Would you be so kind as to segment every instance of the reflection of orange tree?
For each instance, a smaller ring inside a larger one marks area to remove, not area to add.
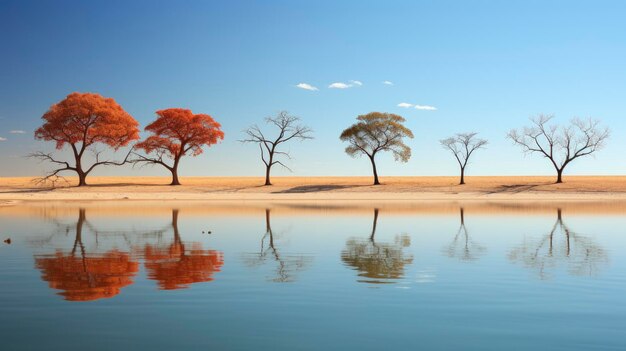
[[[245,255],[245,263],[251,266],[260,266],[269,261],[275,262],[276,266],[275,272],[272,276],[271,281],[278,282],[293,282],[297,273],[305,269],[311,263],[311,257],[303,255],[286,255],[280,252],[276,246],[274,232],[272,231],[270,209],[265,209],[265,232],[261,240],[261,248],[259,253],[249,254]]]
[[[608,257],[605,250],[591,239],[571,231],[562,218],[562,210],[557,209],[557,219],[550,231],[539,240],[526,240],[520,245],[509,253],[509,259],[514,262],[518,262],[529,268],[536,269],[542,279],[550,276],[547,270],[556,268],[560,262],[565,263],[570,274],[577,275],[596,275],[601,265],[607,263]]]
[[[73,247],[70,253],[59,251],[52,255],[35,255],[36,267],[42,271],[42,279],[49,282],[51,288],[62,290],[59,294],[69,301],[88,301],[112,297],[120,293],[120,289],[133,283],[132,279],[138,270],[138,263],[131,260],[129,254],[117,250],[113,250],[97,255],[88,255],[82,241],[82,235],[83,227],[86,221],[85,209],[79,209],[79,216],[76,226],[76,234]]]
[[[464,208],[460,207],[460,226],[453,240],[444,249],[444,254],[452,258],[455,257],[463,261],[472,261],[476,259],[485,252],[485,247],[474,242],[471,238],[465,224]]]
[[[375,236],[378,217],[379,209],[375,209],[371,235],[368,239],[362,239],[352,238],[347,241],[346,248],[340,256],[345,264],[352,267],[359,272],[359,277],[364,277],[365,279],[358,281],[377,284],[386,283],[392,283],[394,279],[398,279],[404,277],[404,270],[405,266],[412,263],[413,259],[412,255],[405,255],[403,249],[410,246],[410,237],[407,235],[396,236],[394,243],[379,243],[375,241]]]
[[[159,288],[165,290],[180,289],[187,288],[191,284],[199,282],[208,282],[213,280],[213,274],[219,271],[223,264],[223,256],[221,252],[213,250],[203,250],[199,243],[193,243],[190,249],[186,248],[180,237],[178,226],[178,216],[179,212],[176,208],[172,213],[172,226],[174,233],[174,241],[166,248],[150,245],[145,246],[143,252],[145,263],[149,278],[157,281]]]

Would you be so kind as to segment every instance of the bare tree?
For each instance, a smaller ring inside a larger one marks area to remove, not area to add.
[[[589,155],[602,148],[610,134],[609,128],[600,128],[600,121],[589,118],[584,120],[575,118],[571,121],[569,126],[547,125],[555,116],[542,114],[535,118],[531,118],[532,125],[520,131],[513,129],[507,135],[514,143],[521,146],[526,153],[538,153],[550,160],[557,173],[557,183],[562,183],[562,174],[565,167],[577,158]]]
[[[477,133],[473,132],[468,133],[459,133],[452,137],[446,139],[440,140],[441,145],[452,152],[456,159],[460,167],[461,173],[459,185],[465,184],[464,177],[466,167],[470,157],[476,150],[484,147],[489,142],[484,139],[476,138]]]
[[[375,161],[375,157],[378,152],[384,151],[388,151],[392,152],[396,161],[407,162],[411,156],[411,149],[403,141],[403,137],[413,138],[413,134],[411,130],[403,125],[405,119],[398,115],[388,113],[372,112],[365,115],[361,115],[356,118],[358,122],[345,129],[340,136],[340,140],[349,142],[350,145],[346,147],[345,152],[349,155],[353,157],[359,156],[363,154],[367,155],[371,162],[374,178],[374,185],[380,185]]]
[[[561,209],[558,207],[556,220],[550,231],[538,238],[526,238],[509,253],[508,257],[511,261],[520,263],[529,268],[537,270],[542,280],[551,276],[551,270],[555,270],[561,264],[565,265],[569,273],[573,275],[585,275],[592,276],[597,275],[609,260],[608,252],[591,237],[579,234],[570,229],[564,222]]]
[[[313,139],[312,135],[312,129],[299,124],[300,119],[289,114],[285,111],[281,111],[277,116],[265,118],[265,123],[278,129],[278,135],[272,138],[266,136],[256,124],[245,130],[246,138],[240,141],[244,143],[254,143],[258,144],[260,150],[261,158],[266,168],[265,183],[266,186],[271,185],[270,175],[272,166],[279,164],[290,171],[292,170],[277,158],[281,156],[291,159],[289,152],[283,151],[279,151],[278,147],[287,142],[294,139],[299,140]]]
[[[473,241],[466,227],[465,223],[464,208],[460,206],[460,226],[455,236],[450,244],[444,249],[444,253],[451,258],[456,257],[463,261],[472,261],[476,260],[486,251],[485,247]]]

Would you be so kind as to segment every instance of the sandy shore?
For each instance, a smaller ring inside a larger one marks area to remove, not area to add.
[[[70,185],[63,184],[54,188],[34,185],[32,178],[0,178],[0,200],[4,203],[19,201],[57,201],[78,200],[82,201],[105,200],[172,200],[247,201],[420,201],[428,200],[457,201],[511,200],[518,201],[626,201],[626,176],[570,176],[561,184],[554,184],[554,177],[534,177],[510,176],[496,177],[467,177],[467,185],[459,186],[457,177],[382,177],[383,186],[371,186],[371,177],[274,177],[272,186],[262,186],[263,179],[255,177],[197,177],[181,178],[182,186],[168,186],[169,179],[164,177],[93,177],[88,180],[89,186],[79,188],[71,186],[75,179],[68,178]]]

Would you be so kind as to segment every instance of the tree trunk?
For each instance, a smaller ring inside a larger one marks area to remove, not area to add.
[[[84,172],[80,171],[78,171],[79,182],[78,186],[85,186],[87,185],[86,180],[86,176],[87,176]]]
[[[372,165],[373,172],[374,178],[374,185],[380,185],[379,178],[378,180],[378,175],[374,158],[374,156],[371,156],[370,158]]]
[[[460,181],[459,185],[463,185],[465,184],[464,177],[464,168],[461,168],[461,172]]]
[[[557,179],[556,183],[562,183],[562,175],[563,169],[558,169],[557,172]]]
[[[78,186],[86,186],[86,177],[87,175],[83,170],[80,156],[76,156],[76,165],[75,170],[77,174],[79,179],[79,183]]]
[[[378,207],[377,209],[376,207],[374,210],[374,217],[373,221],[372,230],[370,237],[370,239],[373,243],[375,236],[376,230],[379,211]]]
[[[174,164],[170,169],[170,170],[172,174],[172,182],[169,184],[173,186],[181,185],[179,181],[178,174],[178,167],[180,159],[181,158],[177,158],[174,160]]]
[[[270,181],[270,174],[271,166],[266,166],[265,184],[263,185],[268,186],[272,185]]]
[[[172,181],[170,185],[177,186],[177,185],[181,185],[179,181],[177,169],[172,169]]]

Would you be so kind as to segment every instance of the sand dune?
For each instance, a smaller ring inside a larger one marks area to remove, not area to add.
[[[554,184],[554,177],[505,176],[501,177],[483,176],[477,177],[467,177],[467,184],[459,187],[457,177],[383,177],[381,186],[371,186],[371,177],[273,177],[274,186],[264,187],[262,178],[252,177],[190,177],[181,179],[182,186],[168,186],[169,179],[165,177],[93,177],[89,179],[90,186],[78,188],[66,185],[54,188],[37,186],[32,182],[32,178],[0,178],[0,199],[5,203],[9,201],[38,200],[54,201],[73,200],[165,200],[258,201],[364,201],[369,200],[378,202],[424,200],[463,201],[488,200],[589,201],[626,200],[626,176],[570,176],[561,184]],[[76,179],[68,178],[71,186]]]

